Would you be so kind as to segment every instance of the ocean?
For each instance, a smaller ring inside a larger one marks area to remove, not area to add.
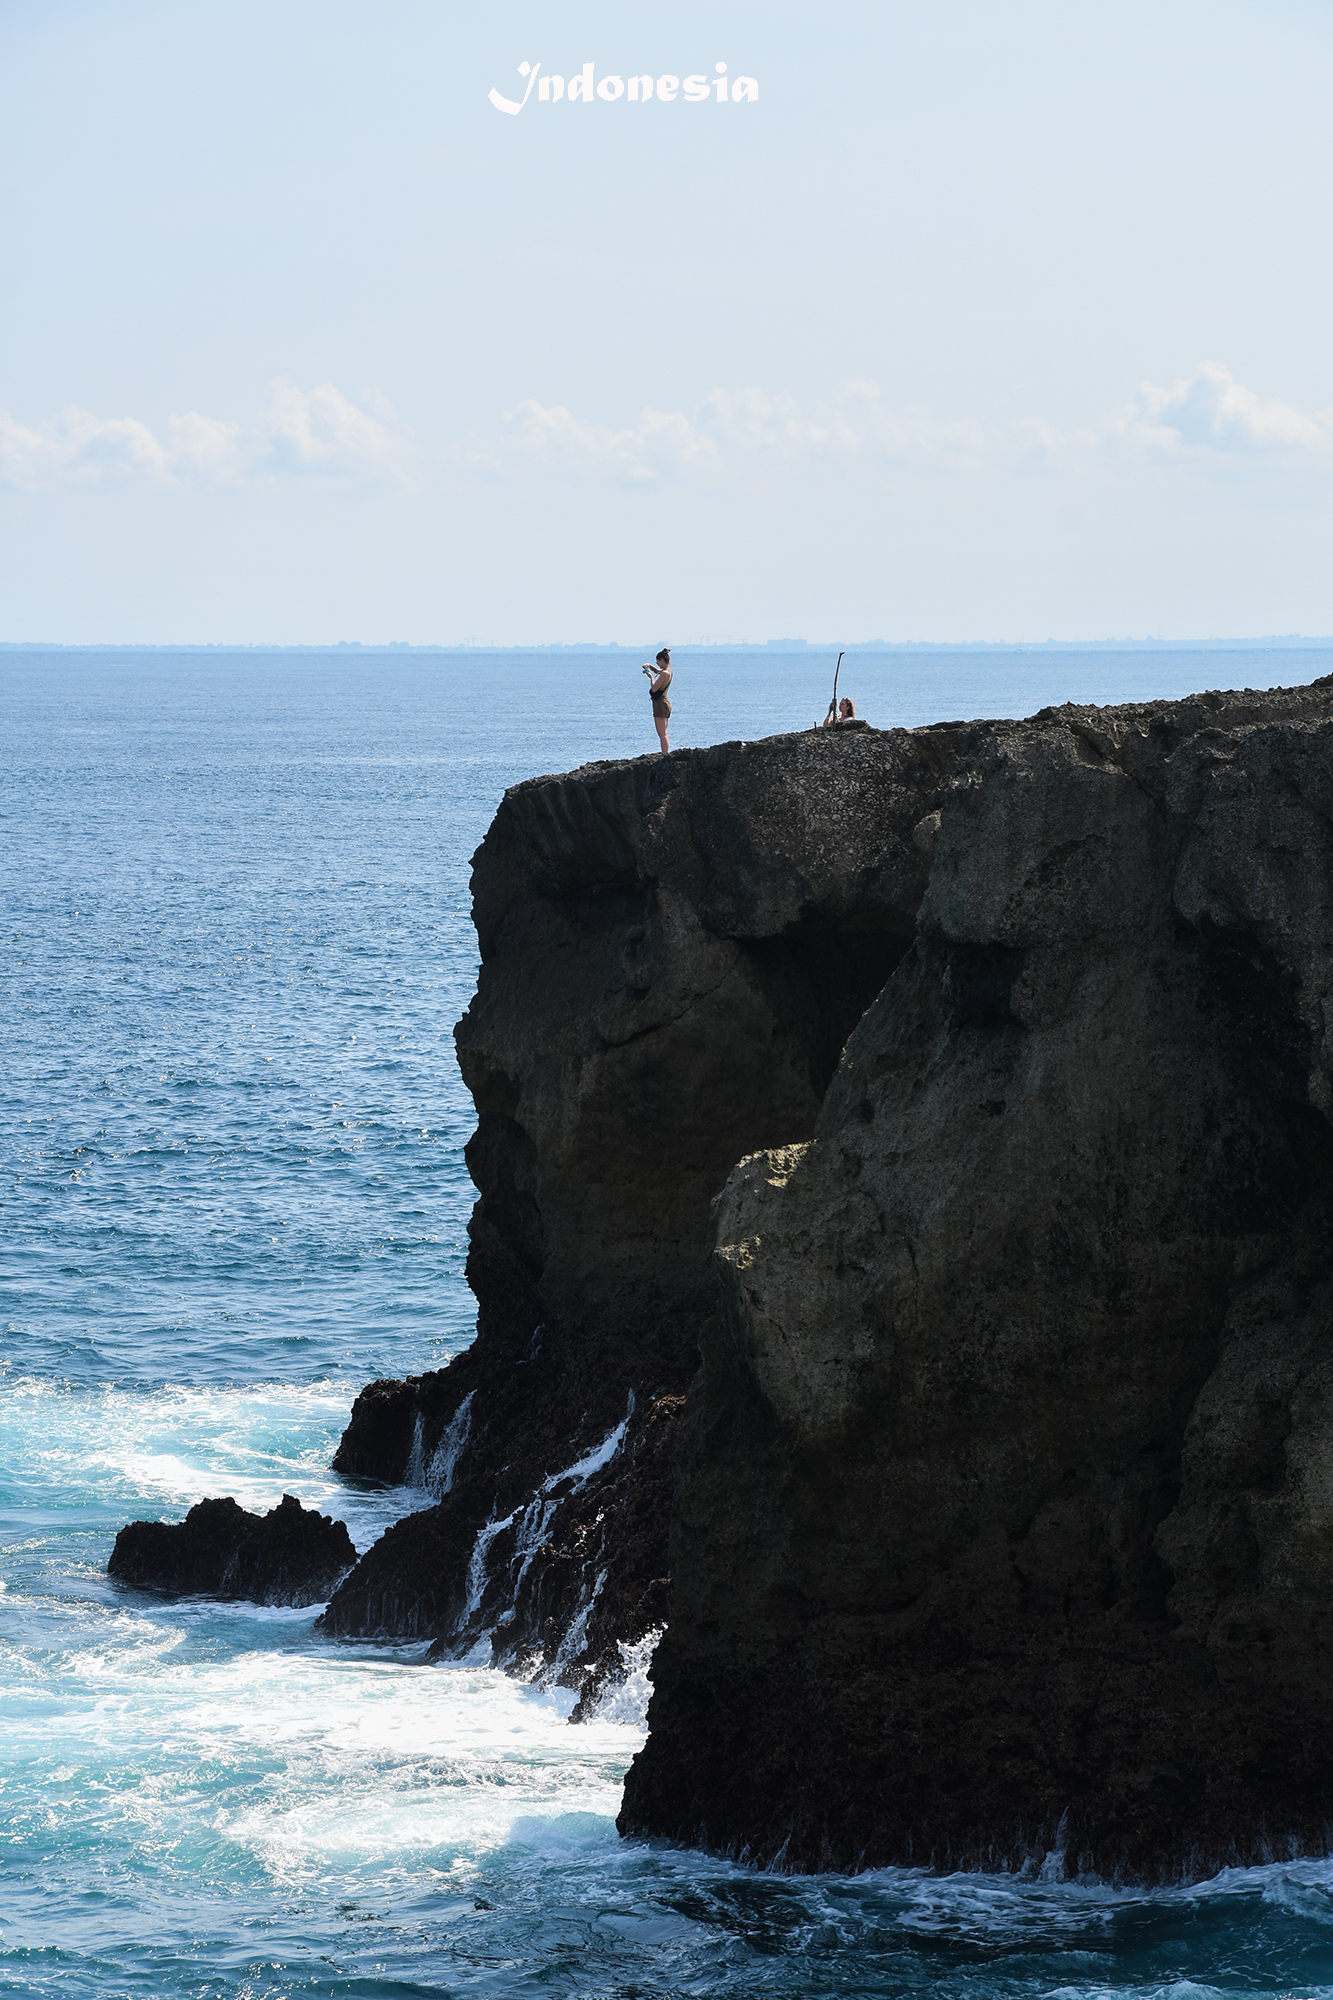
[[[104,1570],[117,1529],[131,1518],[176,1519],[208,1493],[266,1509],[288,1490],[345,1520],[359,1549],[426,1495],[345,1487],[327,1468],[356,1392],[369,1379],[439,1366],[470,1341],[474,1320],[463,1271],[471,1191],[461,1152],[472,1125],[450,1038],[476,979],[468,864],[505,787],[523,777],[656,750],[638,657],[613,650],[443,653],[0,652],[0,933],[6,955],[0,1148],[0,1992],[75,2000],[276,2000],[276,1996],[956,1996],[961,1999],[1333,1994],[1333,1863],[1278,1863],[1152,1894],[981,1875],[782,1878],[684,1848],[620,1842],[613,1828],[624,1770],[643,1737],[641,1679],[589,1725],[568,1724],[571,1700],[472,1665],[424,1666],[421,1646],[330,1644],[312,1631],[315,1611],[149,1601],[111,1587]],[[1212,687],[1293,685],[1333,670],[1333,650],[1060,651],[850,654],[841,687],[879,725],[1028,713],[1050,702],[1136,700]],[[833,653],[677,650],[672,746],[743,739],[812,724],[829,700]]]

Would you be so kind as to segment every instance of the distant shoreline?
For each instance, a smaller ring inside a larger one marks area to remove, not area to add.
[[[1080,653],[1189,653],[1322,651],[1333,647],[1333,636],[1269,635],[1250,638],[1048,640],[1038,641],[899,641],[873,640],[845,643],[789,639],[748,642],[678,641],[676,651],[765,655],[844,651],[850,655],[887,654],[906,656],[987,653],[1009,655]],[[581,653],[636,654],[644,646],[610,642],[562,642],[539,644],[414,644],[406,642],[370,643],[344,640],[325,644],[246,642],[153,643],[0,641],[0,653],[294,655],[356,654],[366,656],[449,656],[485,654]]]

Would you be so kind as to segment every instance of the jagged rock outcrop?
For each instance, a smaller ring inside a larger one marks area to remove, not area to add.
[[[197,1595],[275,1605],[306,1605],[326,1601],[357,1558],[346,1524],[304,1507],[294,1496],[284,1495],[279,1505],[262,1515],[249,1512],[231,1498],[208,1498],[191,1507],[183,1523],[132,1522],[118,1533],[107,1572],[119,1582],[173,1597]]]
[[[682,1422],[669,1629],[656,1657],[649,1742],[629,1775],[621,1824],[803,1869],[908,1862],[1167,1878],[1327,1845],[1333,1818],[1333,1254],[1333,990],[1333,690],[1316,687],[1120,709],[1047,711],[1030,723],[955,735],[956,758],[921,837],[934,851],[911,946],[851,1038],[816,1122],[739,1164],[716,1208],[721,1295]]]
[[[467,1275],[479,1302],[476,1344],[440,1372],[363,1391],[334,1464],[348,1476],[415,1483],[438,1500],[402,1521],[364,1557],[330,1604],[324,1623],[334,1634],[428,1637],[454,1655],[488,1637],[494,1660],[592,1690],[618,1672],[620,1652],[663,1623],[670,1482],[667,1436],[697,1362],[699,1327],[716,1306],[708,1207],[741,1154],[810,1134],[848,1034],[909,946],[928,871],[929,825],[959,730],[871,732],[863,726],[599,765],[512,788],[474,861],[474,910],[483,956],[477,997],[458,1029],[459,1059],[480,1119],[466,1156],[478,1189]]]

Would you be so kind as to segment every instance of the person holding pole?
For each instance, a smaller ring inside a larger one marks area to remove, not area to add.
[[[837,689],[842,658],[846,655],[840,651],[835,669],[832,699],[823,721],[823,728],[835,728],[841,723],[856,720],[854,704],[850,698],[844,697],[839,701]]]

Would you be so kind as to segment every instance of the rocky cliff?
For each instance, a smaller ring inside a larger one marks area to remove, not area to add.
[[[446,1369],[405,1383],[373,1383],[359,1399],[335,1464],[348,1476],[410,1481],[435,1495],[365,1556],[331,1601],[325,1623],[334,1634],[430,1636],[442,1654],[465,1654],[480,1641],[496,1662],[556,1676],[592,1695],[665,1619],[671,1433],[698,1359],[699,1328],[716,1307],[709,1206],[740,1156],[811,1135],[849,1034],[910,946],[929,867],[930,815],[943,796],[944,772],[976,731],[871,732],[863,726],[590,767],[511,789],[474,861],[473,890],[482,961],[477,997],[458,1029],[459,1058],[480,1120],[466,1157],[478,1191],[467,1274],[478,1299],[478,1339]]]
[[[1319,686],[1131,708],[1047,711],[1030,723],[852,743],[775,743],[730,870],[709,854],[721,820],[690,819],[684,782],[662,761],[660,803],[598,812],[591,799],[651,784],[633,772],[536,792],[551,884],[585,881],[548,998],[587,1053],[560,1065],[512,1030],[469,1028],[472,1076],[536,1079],[565,1147],[559,1233],[515,1222],[537,1172],[520,1093],[486,1081],[486,1174],[479,1256],[518,1308],[523,1272],[558,1270],[590,1307],[651,1267],[684,1332],[708,1301],[697,1248],[707,1187],[744,1129],[766,1132],[728,1179],[714,1218],[721,1305],[705,1322],[702,1371],[681,1419],[668,1633],[657,1653],[649,1740],[628,1779],[621,1824],[802,1869],[908,1862],[1163,1878],[1327,1845],[1333,1813],[1333,1322],[1330,1318],[1333,690]],[[840,802],[832,821],[817,891],[796,883],[802,862],[783,841],[796,797]],[[718,984],[630,985],[691,922]],[[628,1065],[594,1121],[574,1111],[595,1062]],[[663,827],[632,851],[654,858],[652,895],[637,887],[620,827]],[[872,908],[882,942],[876,963],[837,956]],[[629,1032],[636,1006],[670,1036],[666,1069]],[[621,1180],[670,1193],[660,1217]],[[591,913],[617,908],[614,940]],[[852,1029],[826,1092],[834,1043]]]

